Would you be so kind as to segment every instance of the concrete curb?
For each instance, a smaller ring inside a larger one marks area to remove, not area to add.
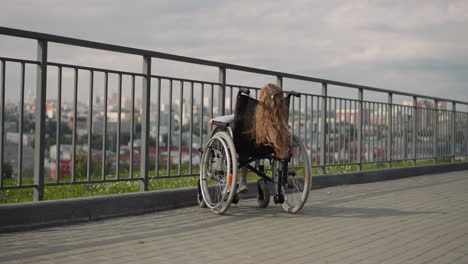
[[[26,229],[76,223],[123,216],[135,215],[196,205],[197,188],[181,188],[179,189],[111,195],[83,198],[0,205],[0,232],[6,232],[21,231]],[[348,184],[357,184],[415,176],[463,170],[468,170],[468,162],[461,163],[434,165],[388,169],[339,174],[313,176],[312,188],[320,188]],[[241,199],[255,197],[257,192],[256,182],[249,182],[249,193],[239,195]]]

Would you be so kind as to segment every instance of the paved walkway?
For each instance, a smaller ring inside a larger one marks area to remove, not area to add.
[[[255,200],[243,200],[228,211],[228,215],[217,216],[204,209],[194,207],[138,216],[16,233],[0,234],[0,263],[115,263],[324,263],[468,263],[468,171],[464,171],[367,184],[342,186],[311,191],[308,203],[299,215],[291,215],[283,212],[279,206],[273,204],[267,209],[257,208]]]

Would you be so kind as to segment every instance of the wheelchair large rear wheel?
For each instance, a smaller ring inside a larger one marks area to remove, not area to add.
[[[283,184],[282,188],[284,196],[284,202],[282,203],[282,207],[286,212],[294,214],[301,210],[306,202],[311,188],[312,177],[312,173],[309,160],[306,149],[302,142],[295,135],[293,138],[291,148],[292,157],[288,165],[288,175],[287,182]]]
[[[203,153],[201,162],[200,185],[200,190],[204,201],[207,207],[217,214],[222,214],[228,209],[233,199],[236,192],[237,174],[237,154],[232,140],[228,133],[224,131],[221,131],[214,134],[209,140]]]

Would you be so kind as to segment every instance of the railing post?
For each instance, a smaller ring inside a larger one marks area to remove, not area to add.
[[[362,139],[363,119],[364,118],[363,109],[363,89],[361,88],[359,89],[358,90],[358,101],[359,99],[358,106],[359,115],[358,124],[358,143],[357,147],[358,147],[357,151],[358,159],[358,171],[362,171],[362,148],[363,144]]]
[[[1,96],[0,103],[0,187],[3,187],[4,183],[3,174],[4,167],[3,169],[4,153],[5,149],[4,148],[4,140],[5,136],[4,134],[5,128],[4,130],[5,124],[4,126],[5,116],[5,92],[6,90],[5,85],[6,71],[5,66],[6,68],[6,62],[2,60],[1,63],[1,71],[0,76],[1,80],[0,91],[0,98]]]
[[[464,113],[465,117],[465,137],[464,135],[465,148],[464,153],[465,157],[465,161],[467,161],[468,159],[468,113]]]
[[[221,116],[225,115],[225,102],[226,82],[226,68],[220,67],[219,68],[219,81],[220,85],[218,95],[218,115]]]
[[[44,167],[45,145],[45,116],[47,81],[47,66],[48,46],[48,42],[44,40],[38,40],[37,55],[37,59],[40,63],[37,67],[36,97],[35,124],[34,153],[34,183],[35,187],[33,193],[33,201],[40,201],[44,199]]]
[[[387,167],[390,168],[392,167],[392,152],[393,122],[393,95],[392,93],[388,93],[388,97],[387,116],[387,158],[388,164],[387,162]]]
[[[438,160],[438,152],[437,148],[438,134],[438,127],[439,117],[438,100],[434,100],[434,106],[435,110],[433,117],[433,124],[432,128],[433,134],[433,163],[436,164],[437,164]]]
[[[416,166],[417,155],[416,150],[417,144],[416,146],[417,138],[417,97],[415,96],[413,96],[413,116],[412,143],[412,152],[413,156],[412,165],[415,166]]]
[[[149,179],[148,171],[149,169],[149,137],[150,115],[150,106],[151,84],[151,60],[152,60],[150,56],[143,56],[143,73],[145,76],[143,80],[142,95],[142,117],[141,140],[140,167],[140,177],[142,181],[140,185],[140,191],[148,191]]]
[[[283,77],[281,76],[277,76],[277,82],[276,82],[278,87],[281,89],[283,89]]]
[[[455,162],[455,158],[456,150],[455,152],[456,143],[455,139],[456,133],[456,103],[454,102],[452,102],[452,120],[451,128],[452,126],[451,141],[451,161],[452,163]]]
[[[325,155],[326,149],[325,151],[326,146],[327,126],[327,85],[326,83],[322,83],[322,89],[321,93],[322,97],[322,101],[321,122],[320,121],[321,128],[320,149],[320,163],[321,167],[320,167],[322,175],[323,174],[325,174],[326,170],[326,160]]]

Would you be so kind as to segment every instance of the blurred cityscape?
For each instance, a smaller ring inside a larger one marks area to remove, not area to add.
[[[191,107],[190,99],[183,100],[182,119],[180,117],[180,99],[174,99],[171,110],[169,104],[160,104],[159,128],[157,124],[157,112],[158,106],[153,103],[150,107],[150,169],[154,169],[157,161],[161,167],[167,166],[169,153],[171,165],[179,164],[187,164],[191,158],[193,166],[199,163],[198,149],[208,138],[209,98],[204,97],[202,106],[199,102]],[[88,104],[77,102],[76,133],[76,162],[85,162],[88,154],[88,133],[91,132],[91,159],[94,174],[100,175],[102,165],[105,117],[104,100],[103,96],[94,96],[92,123],[92,132],[88,127]],[[327,111],[327,160],[342,160],[349,161],[356,160],[357,118],[360,114],[357,108],[344,108],[336,105]],[[363,153],[362,161],[377,161],[386,159],[387,109],[385,104],[374,106],[364,104],[363,113]],[[412,121],[412,101],[404,102],[401,107],[394,107],[392,117],[395,124],[393,130],[393,141],[405,147],[392,149],[392,154],[407,160],[411,146],[413,126]],[[301,136],[310,152],[313,162],[320,162],[318,155],[319,147],[317,143],[320,130],[319,111],[315,109],[308,113],[308,121],[305,123],[305,109],[294,109],[296,118],[290,119],[294,134]],[[20,103],[6,103],[5,108],[5,154],[4,161],[13,165],[13,175],[17,175],[18,147],[20,140]],[[61,102],[60,134],[60,178],[70,175],[73,148],[72,144],[74,116],[73,103]],[[23,175],[27,177],[32,175],[34,155],[35,96],[29,93],[25,96],[23,112]],[[417,105],[418,109],[417,116],[417,152],[431,154],[433,149],[432,137],[434,129],[435,111],[431,110],[436,107],[431,101],[420,101]],[[46,142],[45,167],[50,177],[56,178],[57,148],[57,100],[47,100],[46,105]],[[117,162],[117,138],[119,122],[118,99],[117,93],[108,97],[106,144],[106,165],[111,173]],[[122,96],[120,120],[120,171],[129,171],[131,157],[132,102],[130,98]],[[135,98],[133,137],[133,166],[137,171],[140,165],[141,137],[141,99]],[[438,114],[439,137],[447,139],[451,136],[446,129],[451,126],[451,117],[446,114]],[[466,121],[457,122],[457,136],[463,138],[463,131],[467,126]],[[449,140],[438,142],[437,149],[447,149]],[[447,110],[447,103],[440,103],[437,108],[441,110]],[[457,144],[458,151],[464,152],[464,144]],[[193,119],[192,132],[190,134],[191,111]],[[215,104],[212,112],[219,112]],[[169,138],[171,147],[168,152]]]

